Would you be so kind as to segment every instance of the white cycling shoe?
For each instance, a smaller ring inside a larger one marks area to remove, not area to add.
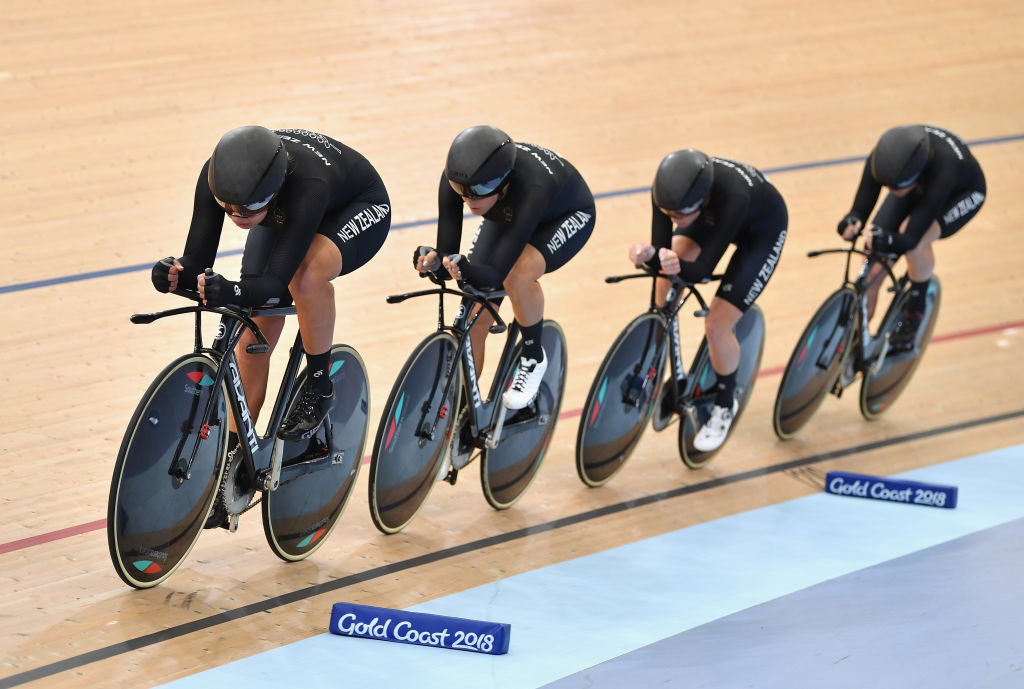
[[[738,400],[734,399],[731,410],[715,404],[708,420],[701,428],[693,439],[693,445],[696,450],[703,452],[709,452],[717,449],[722,445],[726,438],[738,408]]]
[[[511,387],[503,393],[503,405],[510,410],[517,410],[526,407],[536,396],[547,367],[547,357],[545,356],[539,362],[534,359],[520,358],[518,368]]]

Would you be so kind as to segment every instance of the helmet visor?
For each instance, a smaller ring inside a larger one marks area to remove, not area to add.
[[[497,178],[480,183],[469,185],[453,181],[449,179],[449,184],[459,196],[469,198],[480,198],[492,195],[497,192],[499,188],[508,176],[508,173]]]
[[[249,204],[232,204],[226,203],[215,197],[215,201],[230,215],[242,217],[251,217],[259,214],[263,212],[276,195],[276,192],[262,200]]]
[[[919,177],[920,177],[921,171],[919,171],[907,179],[902,180],[891,186],[896,189],[903,189],[911,186],[916,183]]]
[[[690,205],[677,209],[670,209],[662,207],[658,208],[663,214],[668,215],[676,214],[687,215],[694,213],[700,208],[704,200],[703,198]]]

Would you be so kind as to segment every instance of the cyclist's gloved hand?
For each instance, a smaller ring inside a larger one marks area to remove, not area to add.
[[[151,279],[154,286],[157,291],[166,293],[174,290],[177,285],[177,273],[180,266],[172,255],[155,263],[151,272]]]
[[[414,250],[413,257],[413,265],[420,273],[422,277],[426,277],[427,273],[436,272],[441,266],[441,262],[434,248],[429,246],[421,245]],[[428,262],[426,258],[430,253],[434,253],[433,260]]]
[[[658,257],[661,267],[661,271],[667,275],[672,275],[680,273],[680,263],[678,255],[672,250],[668,248],[662,248],[658,250]]]
[[[650,261],[654,258],[657,252],[651,244],[643,242],[637,242],[630,245],[628,252],[628,256],[631,263],[637,267]]]
[[[446,256],[442,261],[442,263],[445,269],[452,278],[458,281],[463,279],[461,269],[461,265],[466,261],[466,257],[462,254],[454,253]]]
[[[853,240],[858,236],[863,226],[863,222],[859,217],[852,213],[848,213],[839,223],[837,229],[837,233],[846,240]]]
[[[206,304],[210,306],[224,306],[230,304],[239,304],[244,303],[243,289],[240,283],[231,281],[218,274],[208,270],[205,274],[201,275],[199,279],[200,290]]]

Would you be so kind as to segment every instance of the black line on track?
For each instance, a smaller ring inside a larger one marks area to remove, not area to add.
[[[466,543],[294,591],[191,622],[175,626],[71,657],[0,679],[0,689],[5,689],[52,676],[93,663],[261,613],[378,578],[521,539],[652,504],[801,467],[932,437],[1024,417],[1022,409],[836,450],[669,490],[599,508],[567,517]]]

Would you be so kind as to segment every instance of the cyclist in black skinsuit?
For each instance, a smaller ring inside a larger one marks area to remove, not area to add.
[[[335,319],[334,278],[358,269],[377,253],[387,237],[391,221],[390,199],[378,173],[362,155],[332,138],[310,131],[294,129],[270,130],[256,125],[233,129],[221,138],[209,160],[203,166],[196,185],[192,220],[182,257],[159,260],[151,271],[155,289],[165,292],[183,288],[197,289],[206,304],[247,306],[295,304],[307,359],[308,377],[298,403],[283,423],[278,436],[289,441],[310,436],[320,425],[335,402],[334,389],[328,377]],[[254,418],[265,400],[270,354],[249,354],[245,347],[256,342],[251,333],[244,334],[236,349],[240,372]],[[248,231],[239,281],[231,281],[218,274],[205,275],[204,270],[213,266],[226,214],[237,227]],[[273,349],[283,329],[284,316],[258,318],[257,322]],[[237,442],[233,421],[229,449]]]
[[[696,282],[711,275],[731,243],[736,246],[706,317],[705,326],[710,358],[718,380],[715,401],[710,417],[693,438],[694,447],[701,451],[713,451],[724,442],[738,406],[735,388],[740,349],[733,329],[747,309],[755,302],[776,268],[787,234],[788,214],[784,199],[762,173],[750,165],[707,155],[693,148],[668,154],[659,165],[652,189],[652,243],[634,243],[629,250],[629,260],[636,265],[645,262],[667,274],[680,273],[684,280]],[[659,279],[657,297],[663,304],[669,287],[668,281]]]
[[[581,249],[592,233],[596,216],[594,197],[579,172],[561,156],[537,145],[513,142],[507,134],[491,126],[476,126],[463,131],[453,140],[439,186],[437,248],[420,247],[414,255],[414,265],[421,274],[431,271],[465,281],[479,288],[503,288],[508,294],[522,332],[524,346],[518,374],[502,400],[509,409],[525,408],[536,394],[548,364],[541,343],[545,299],[538,278],[561,267]],[[484,217],[465,257],[459,253],[462,231],[463,203],[473,214]],[[477,321],[470,337],[478,372],[482,365],[484,339],[493,320],[486,312]]]
[[[911,288],[911,298],[890,340],[891,351],[907,351],[913,348],[916,334],[925,310],[927,289],[936,264],[932,243],[953,235],[975,216],[986,198],[986,181],[980,166],[961,138],[945,129],[922,125],[905,125],[890,129],[882,135],[866,161],[852,209],[839,223],[838,231],[846,240],[852,240],[859,234],[876,203],[882,187],[889,187],[889,192],[872,221],[872,233],[866,239],[868,246],[879,245],[887,251],[906,256]],[[873,313],[880,281],[873,281],[869,297],[869,308]]]

